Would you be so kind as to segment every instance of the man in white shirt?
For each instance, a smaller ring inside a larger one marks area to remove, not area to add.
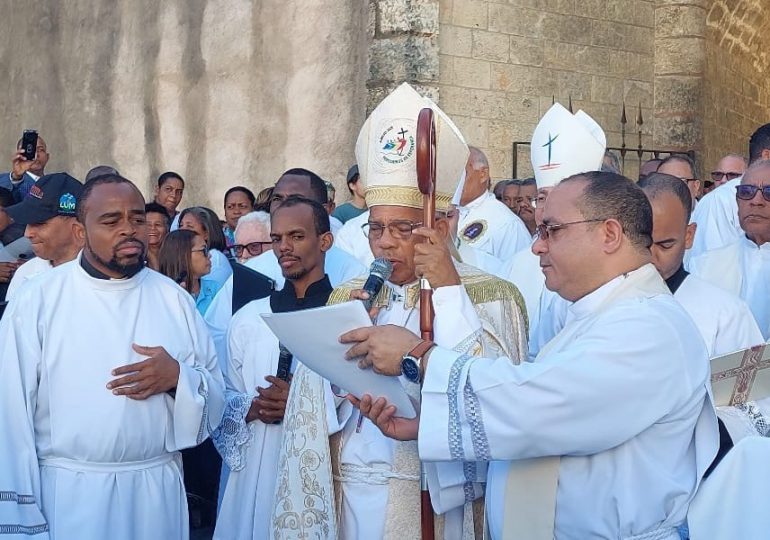
[[[56,266],[74,259],[84,244],[76,217],[76,206],[84,186],[79,181],[65,173],[55,173],[41,177],[31,189],[30,193],[22,202],[7,209],[7,214],[17,223],[25,225],[25,236],[29,239],[36,257],[19,267],[10,282],[6,298],[10,300],[20,286],[28,280]]]
[[[506,260],[513,256],[516,252],[529,246],[532,238],[521,219],[513,213],[489,191],[490,177],[488,160],[482,151],[474,147],[470,147],[470,154],[465,170],[465,178],[460,201],[459,237],[461,241],[486,252],[502,260]]]
[[[688,505],[717,450],[719,437],[711,396],[707,350],[692,320],[672,296],[651,261],[652,210],[643,192],[629,180],[611,173],[588,173],[563,180],[549,195],[534,250],[539,254],[548,287],[573,303],[564,329],[542,350],[534,363],[511,364],[507,359],[476,359],[435,347],[419,359],[423,377],[421,414],[429,423],[396,418],[384,399],[365,397],[358,405],[385,433],[398,438],[418,438],[421,459],[490,461],[487,488],[487,518],[492,539],[519,537],[528,539],[597,538],[679,540],[677,528],[685,519]],[[401,357],[421,341],[417,336],[397,327],[363,328],[341,336],[341,341],[354,344],[347,355],[388,375],[401,373]]]
[[[744,235],[739,220],[735,192],[736,186],[740,185],[740,178],[735,178],[718,187],[702,199],[694,210],[692,220],[698,224],[699,232],[694,241],[693,246],[686,256],[685,265],[689,267],[689,261],[706,251],[722,247],[741,239]],[[757,129],[752,135],[749,142],[749,163],[752,164],[758,161],[770,159],[770,124],[765,124]]]
[[[3,443],[0,453],[0,515],[10,538],[27,538],[30,533],[44,539],[133,540],[140,538],[188,539],[189,526],[179,450],[200,444],[219,423],[224,406],[224,385],[209,336],[189,294],[166,277],[144,267],[147,234],[143,196],[131,182],[119,176],[103,176],[85,186],[77,208],[85,247],[78,258],[49,271],[45,279],[33,280],[17,292],[0,324],[0,437]]]
[[[709,282],[742,298],[749,306],[765,339],[770,338],[770,304],[767,300],[770,296],[770,161],[760,160],[751,165],[743,176],[734,196],[737,200],[739,222],[743,233],[742,237],[727,245],[704,253],[690,261],[690,271]],[[726,183],[721,189],[726,189],[731,183]]]
[[[691,193],[679,178],[660,173],[654,173],[639,181],[638,185],[642,188],[650,201],[653,212],[653,229],[652,260],[674,296],[692,318],[702,335],[711,358],[760,344],[765,341],[749,308],[739,297],[687,272],[683,265],[684,252],[691,246],[698,225],[689,221],[692,204]]]

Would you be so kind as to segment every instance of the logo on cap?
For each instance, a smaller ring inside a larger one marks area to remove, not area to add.
[[[391,125],[383,131],[379,138],[381,146],[381,154],[384,161],[391,164],[399,164],[405,162],[413,155],[416,145],[414,137],[410,131],[399,125],[399,130],[395,133],[396,125]]]
[[[67,214],[74,214],[76,209],[76,198],[70,193],[64,193],[59,199],[59,212]]]
[[[30,189],[29,194],[29,196],[39,199],[43,199],[44,193],[43,191],[39,186],[35,185]]]

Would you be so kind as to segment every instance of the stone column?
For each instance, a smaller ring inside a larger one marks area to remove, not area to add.
[[[703,132],[705,52],[706,5],[709,0],[657,0],[655,8],[655,23],[654,124],[654,145],[659,148],[702,151],[704,136]]]
[[[371,111],[386,95],[402,82],[409,82],[422,94],[438,102],[439,62],[438,33],[439,29],[439,0],[370,0],[369,33],[371,40],[369,50],[368,100],[367,113]]]

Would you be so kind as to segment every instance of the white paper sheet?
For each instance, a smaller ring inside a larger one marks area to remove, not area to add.
[[[344,359],[350,345],[339,343],[339,336],[354,329],[372,326],[371,321],[361,301],[352,301],[346,303],[299,311],[283,313],[266,313],[261,315],[264,321],[284,346],[291,351],[296,358],[323,377],[358,398],[368,394],[375,398],[384,397],[397,408],[397,415],[406,418],[413,418],[417,415],[408,395],[397,377],[380,375],[369,369],[363,370],[357,367],[357,362]]]
[[[0,245],[0,262],[15,262],[19,259],[28,259],[34,256],[30,242],[26,237],[22,236],[13,242],[5,246]]]

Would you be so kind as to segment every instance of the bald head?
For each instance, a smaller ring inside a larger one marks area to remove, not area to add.
[[[490,185],[489,163],[487,157],[478,147],[469,146],[470,154],[466,166],[466,176],[461,199],[461,205],[464,206],[483,195],[489,189]]]

